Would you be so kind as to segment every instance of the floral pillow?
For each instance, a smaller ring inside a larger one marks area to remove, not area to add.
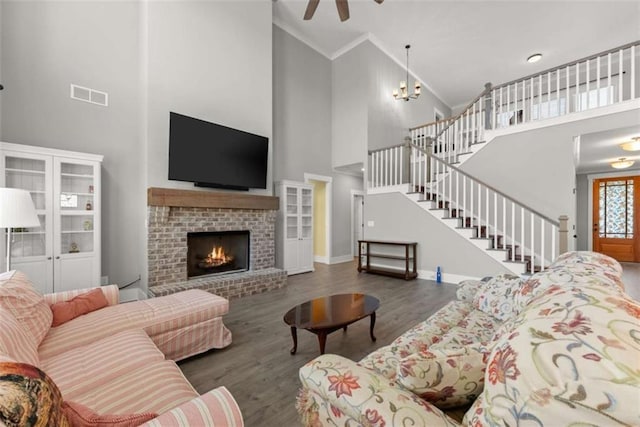
[[[483,389],[487,354],[470,348],[462,349],[448,350],[428,350],[413,354],[401,360],[398,366],[396,380],[399,384],[427,401],[440,408],[449,408],[467,405],[474,401]]]
[[[497,319],[504,321],[513,317],[517,313],[514,309],[514,298],[516,293],[522,285],[524,280],[517,276],[505,273],[496,276],[490,280],[479,289],[474,298],[473,303],[476,308],[486,313],[490,314]]]

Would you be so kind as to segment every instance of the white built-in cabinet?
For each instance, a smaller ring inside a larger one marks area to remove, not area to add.
[[[62,291],[100,285],[101,265],[101,216],[101,163],[104,156],[0,142],[0,187],[25,189],[30,192],[40,221],[40,227],[20,228],[14,229],[12,234],[11,257],[12,269],[24,271],[37,288],[44,293]],[[6,245],[1,245],[2,272],[6,270]],[[4,229],[1,238],[6,239]]]
[[[292,181],[281,181],[276,184],[276,194],[279,198],[280,204],[276,226],[276,236],[277,240],[276,251],[276,266],[287,271],[289,275],[306,272],[314,271],[313,236],[313,185]]]

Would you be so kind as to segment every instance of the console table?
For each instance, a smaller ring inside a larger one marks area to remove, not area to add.
[[[390,241],[376,240],[358,240],[358,272],[366,271],[365,272],[384,275],[401,278],[409,280],[417,278],[417,256],[416,252],[417,242]],[[376,265],[371,265],[373,259],[378,259],[399,260],[404,261],[404,270],[398,268]]]

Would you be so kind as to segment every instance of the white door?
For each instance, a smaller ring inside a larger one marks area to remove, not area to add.
[[[40,227],[35,227],[14,229],[12,234],[11,257],[11,268],[24,272],[40,292],[45,293],[53,292],[53,264],[52,260],[53,244],[53,219],[47,212],[52,202],[52,157],[31,153],[14,152],[6,150],[2,154],[2,166],[4,173],[0,178],[0,186],[4,187],[25,189],[30,192],[40,223]],[[3,230],[1,250],[2,271],[6,270],[5,262],[6,256],[6,236]]]
[[[358,240],[364,240],[364,195],[354,195],[353,206],[354,211],[353,214],[353,222],[352,226],[353,240],[353,256],[357,256],[358,252]]]

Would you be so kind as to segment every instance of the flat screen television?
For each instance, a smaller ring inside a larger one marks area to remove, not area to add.
[[[245,190],[252,188],[266,188],[268,157],[268,138],[173,112],[170,112],[169,157],[169,180],[194,182],[196,186]]]

